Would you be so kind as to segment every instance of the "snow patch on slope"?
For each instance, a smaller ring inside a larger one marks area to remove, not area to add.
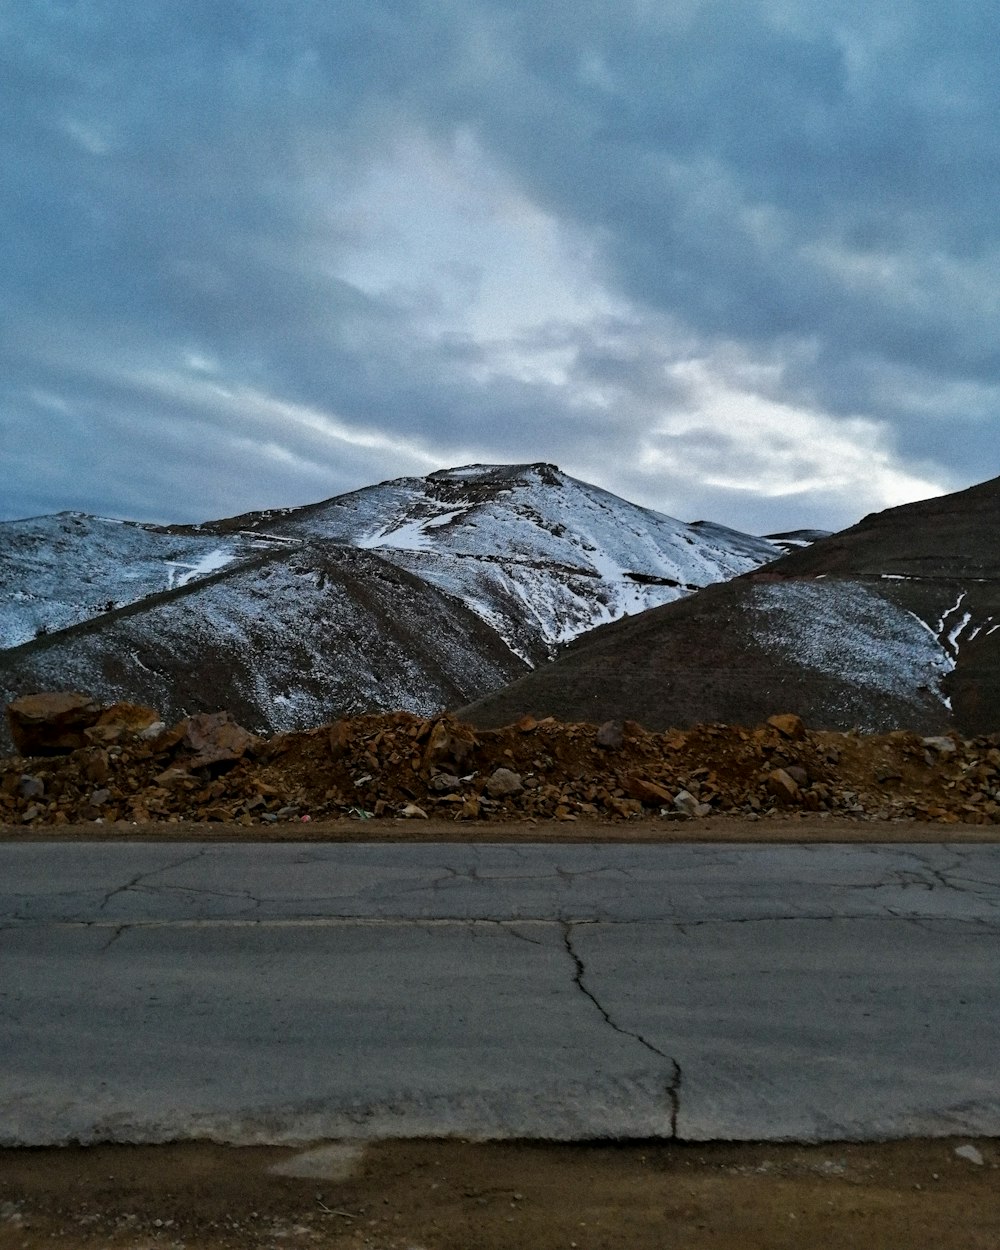
[[[168,590],[194,582],[232,562],[256,554],[263,545],[260,539],[235,536],[222,540],[216,535],[174,534],[158,528],[119,520],[69,512],[0,524],[0,648],[8,648]]]
[[[499,631],[515,653],[540,659],[559,645],[599,625],[670,602],[700,587],[744,573],[782,554],[777,544],[711,523],[688,524],[633,504],[564,474],[550,464],[472,465],[433,473],[426,478],[401,478],[345,495],[288,522],[287,532],[380,550],[384,556],[458,598]]]
[[[751,612],[747,627],[759,644],[794,658],[800,664],[833,679],[856,692],[870,690],[875,694],[905,697],[907,692],[928,689],[947,707],[948,702],[939,685],[956,663],[928,624],[860,583],[839,579],[822,587],[814,582],[789,582],[754,585],[749,598]]]

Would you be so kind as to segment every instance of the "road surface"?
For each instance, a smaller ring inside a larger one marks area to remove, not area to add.
[[[1000,846],[440,845],[11,844],[0,848],[0,1145],[200,1138],[243,1143],[440,1135],[576,1139],[603,1136],[809,1140],[1000,1133]]]

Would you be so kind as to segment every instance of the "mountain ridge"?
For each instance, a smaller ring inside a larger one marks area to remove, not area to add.
[[[58,547],[47,551],[41,521],[24,531],[0,527],[0,579],[31,588],[31,577],[42,570],[36,592],[58,582],[53,618],[26,637],[22,612],[20,644],[0,651],[0,692],[6,699],[34,690],[75,685],[102,698],[140,700],[176,715],[225,705],[257,731],[295,728],[347,713],[400,708],[422,714],[471,700],[524,674],[532,664],[544,663],[569,639],[617,615],[676,598],[698,586],[755,566],[777,554],[774,544],[718,525],[692,526],[627,502],[542,463],[510,466],[465,465],[421,478],[400,478],[295,509],[271,509],[196,526],[162,527],[80,516],[54,518]],[[19,531],[35,564],[4,550],[3,538]],[[100,585],[102,561],[111,579]],[[104,609],[86,615],[97,599]],[[81,567],[91,580],[78,582]]]
[[[573,720],[630,716],[655,729],[713,720],[754,725],[780,709],[795,711],[817,728],[881,732],[904,727],[935,734],[954,728],[966,733],[990,732],[997,727],[1000,686],[1000,565],[994,538],[1000,519],[1000,477],[959,492],[874,513],[848,529],[767,565],[635,618],[606,625],[574,643],[551,666],[459,711],[478,725],[494,725],[527,712]]]

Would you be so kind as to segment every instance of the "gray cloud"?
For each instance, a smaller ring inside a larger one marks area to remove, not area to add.
[[[865,449],[887,456],[901,477],[949,488],[983,477],[997,466],[1000,365],[996,343],[1000,89],[993,62],[1000,18],[984,1],[952,9],[910,0],[891,15],[836,3],[678,4],[417,0],[334,6],[175,0],[171,5],[31,2],[0,11],[0,209],[8,231],[0,261],[0,427],[5,447],[4,516],[69,506],[177,520],[298,501],[467,457],[552,460],[662,509],[758,528],[847,523],[887,494],[890,477],[864,484]],[[418,134],[447,153],[469,135],[499,183],[587,242],[592,278],[619,308],[559,314],[495,336],[469,325],[462,312],[500,261],[489,249],[449,258],[449,227],[389,176],[381,226],[361,193],[373,167],[391,168]],[[685,360],[711,361],[718,378],[771,405],[759,434],[780,456],[781,410],[791,439],[860,447],[854,479],[841,483],[789,449],[782,471],[803,481],[799,494],[775,481],[761,497],[730,484],[749,452],[719,414],[670,422],[706,400],[681,369]],[[419,284],[378,289],[348,276],[358,255],[392,268],[394,222],[429,235]]]

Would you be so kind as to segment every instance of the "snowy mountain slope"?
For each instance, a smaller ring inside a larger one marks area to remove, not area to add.
[[[262,731],[310,726],[365,709],[402,709],[428,714],[499,687],[523,673],[526,666],[470,610],[372,552],[315,544],[194,584],[146,608],[126,610],[0,654],[0,696],[6,699],[38,689],[80,688],[108,700],[121,698],[147,703],[173,719],[192,711],[228,707],[246,727]]]
[[[795,551],[804,549],[823,539],[831,537],[832,531],[814,529],[801,529],[797,530],[766,535],[765,539],[773,544],[784,554],[790,554]]]
[[[247,559],[266,545],[260,538],[171,533],[159,527],[65,511],[56,515],[0,523],[0,648],[11,647],[42,634],[58,630],[155,593],[195,581],[235,561]]]
[[[171,714],[202,707],[228,707],[253,728],[299,727],[365,707],[430,711],[467,702],[509,682],[594,626],[674,599],[775,558],[774,544],[708,522],[689,525],[629,503],[544,464],[504,466],[471,465],[418,478],[402,478],[299,509],[274,509],[201,525],[166,529],[69,514],[0,526],[0,576],[8,604],[0,603],[0,682],[8,694],[75,685],[99,695],[147,701]]]
[[[657,729],[709,719],[753,725],[776,711],[795,710],[816,728],[885,730],[905,727],[932,734],[952,726],[967,734],[1000,731],[1000,552],[994,539],[1000,524],[1000,478],[963,492],[888,510],[748,574],[632,619],[619,621],[575,642],[556,662],[463,711],[480,724],[498,724],[527,712],[593,720],[629,715]]]
[[[372,548],[467,604],[502,635],[517,653],[534,662],[550,657],[557,646],[601,624],[678,598],[696,589],[752,569],[781,554],[773,543],[710,523],[690,525],[636,505],[565,474],[549,463],[518,465],[472,465],[433,473],[424,478],[401,478],[347,494],[282,518],[269,518],[268,531]]]

